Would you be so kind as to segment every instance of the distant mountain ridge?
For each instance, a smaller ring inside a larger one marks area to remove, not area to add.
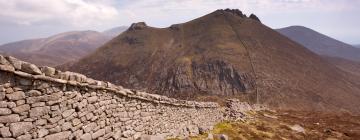
[[[128,26],[121,26],[117,27],[103,31],[102,33],[109,36],[114,37],[118,35],[123,32],[129,28]]]
[[[334,57],[338,57],[360,62],[360,48],[356,48],[353,46],[342,42],[327,36],[311,29],[306,27],[300,26],[290,26],[283,28],[277,29],[277,31],[291,39],[304,46],[314,52],[320,55],[324,55]]]
[[[73,31],[61,33],[45,38],[33,39],[14,42],[5,44],[0,46],[0,53],[14,56],[20,59],[39,65],[55,66],[63,64],[72,61],[74,61],[94,51],[94,50],[121,33],[125,30],[126,26],[120,26],[103,32],[103,33],[95,31]]]

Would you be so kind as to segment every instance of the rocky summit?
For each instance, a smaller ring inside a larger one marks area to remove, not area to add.
[[[101,47],[93,53],[75,63],[62,67],[65,69],[82,73],[92,78],[113,82],[127,87],[179,98],[185,98],[212,99],[221,100],[230,96],[235,96],[254,103],[260,103],[283,109],[314,110],[332,110],[348,112],[360,112],[360,101],[360,90],[346,74],[317,55],[300,45],[261,23],[258,17],[254,15],[248,17],[238,10],[225,9],[216,11],[204,16],[185,23],[175,24],[167,28],[153,28],[143,22],[134,24],[126,31]]]

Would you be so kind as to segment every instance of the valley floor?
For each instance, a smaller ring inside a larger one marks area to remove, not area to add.
[[[333,140],[360,140],[360,116],[354,116],[347,114],[329,114],[312,112],[277,111],[279,112],[266,111],[262,112],[250,112],[251,119],[247,119],[246,121],[230,122],[223,122],[216,125],[209,136],[209,134],[205,134],[189,138],[192,140],[205,140],[211,138],[211,137],[216,140],[223,134],[229,137],[230,140],[267,140],[265,139],[274,140]]]

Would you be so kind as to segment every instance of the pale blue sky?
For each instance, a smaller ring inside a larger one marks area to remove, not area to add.
[[[134,22],[145,21],[148,25],[158,27],[166,27],[172,24],[184,22],[201,16],[221,8],[236,8],[241,10],[247,15],[254,13],[261,19],[264,24],[273,28],[279,28],[294,25],[300,25],[308,27],[335,38],[350,44],[360,44],[360,0],[0,0],[0,44],[25,39],[44,37],[58,33],[73,30],[94,30],[101,31],[118,26],[126,25],[127,26]]]

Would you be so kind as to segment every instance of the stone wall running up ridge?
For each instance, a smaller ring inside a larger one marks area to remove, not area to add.
[[[62,72],[50,67],[38,67],[30,63],[24,62],[10,56],[0,56],[0,138],[19,139],[44,139],[48,140],[69,139],[82,139],[86,140],[95,139],[133,139],[138,137],[143,134],[154,135],[160,135],[166,137],[185,137],[189,135],[195,135],[202,131],[209,130],[214,124],[223,120],[225,109],[221,107],[216,103],[208,102],[199,102],[179,100],[158,95],[126,89],[120,86],[116,86],[110,83],[94,80],[78,73],[68,72]]]

